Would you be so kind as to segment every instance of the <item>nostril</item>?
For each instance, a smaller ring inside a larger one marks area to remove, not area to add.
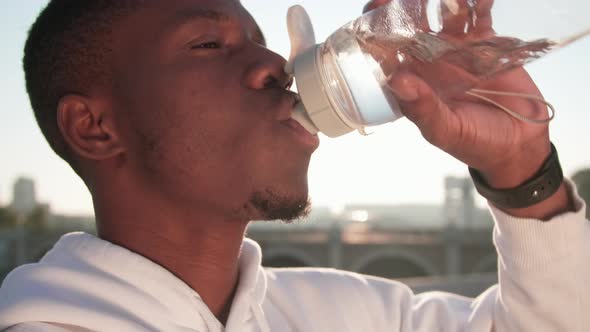
[[[286,83],[284,87],[286,90],[290,90],[290,89],[292,86],[294,82],[294,80],[293,76],[290,76],[288,81]]]
[[[282,88],[288,90],[290,89],[294,82],[294,80],[292,76],[287,76],[283,78],[278,78],[273,75],[269,75],[264,78],[263,84],[264,88]]]
[[[266,77],[263,84],[265,88],[269,88],[278,86],[278,79],[273,76],[270,75]]]

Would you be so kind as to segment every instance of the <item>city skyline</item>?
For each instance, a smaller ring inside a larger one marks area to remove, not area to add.
[[[340,206],[353,203],[398,204],[413,203],[442,203],[444,199],[444,176],[467,176],[467,171],[464,165],[425,142],[416,128],[406,118],[376,129],[374,134],[366,137],[353,133],[337,139],[322,138],[322,144],[312,159],[309,173],[310,195],[315,206]],[[37,195],[39,200],[50,204],[54,211],[69,214],[89,214],[93,212],[90,195],[82,182],[67,165],[50,150],[36,125],[25,91],[21,68],[22,48],[28,28],[46,0],[31,0],[15,4],[6,2],[0,3],[0,21],[5,29],[0,29],[0,36],[5,42],[4,50],[0,56],[0,70],[4,73],[0,84],[4,105],[0,110],[0,150],[7,156],[0,165],[0,203],[7,203],[11,184],[17,176],[26,176],[35,179],[38,186]],[[557,118],[551,126],[552,139],[558,149],[564,172],[568,176],[581,169],[590,167],[590,154],[582,152],[589,140],[585,129],[590,121],[590,101],[586,96],[587,76],[590,71],[590,38],[586,39],[550,54],[527,67],[546,97],[557,109]],[[285,12],[290,5],[300,3],[307,9],[315,25],[317,40],[321,41],[337,28],[360,14],[364,1],[338,1],[286,0],[269,6],[266,0],[243,0],[244,4],[258,21],[267,38],[269,48],[284,56],[289,56],[289,46],[285,23]],[[479,197],[476,203],[484,205]]]
[[[316,206],[305,219],[305,223],[294,223],[303,226],[318,224],[328,224],[336,220],[345,223],[349,222],[378,224],[404,228],[427,228],[452,227],[466,228],[477,227],[487,227],[493,224],[488,210],[475,204],[474,195],[475,189],[469,177],[445,177],[445,200],[437,204],[427,204],[423,203],[401,204],[349,203],[336,209],[330,206]],[[93,213],[85,214],[69,215],[53,211],[50,205],[39,201],[36,196],[36,183],[34,179],[19,176],[14,182],[12,188],[12,198],[9,203],[0,202],[0,208],[6,208],[22,218],[27,218],[39,208],[43,210],[46,217],[54,223],[65,218],[73,218],[89,220],[94,218]],[[260,223],[263,225],[274,225],[271,223]]]

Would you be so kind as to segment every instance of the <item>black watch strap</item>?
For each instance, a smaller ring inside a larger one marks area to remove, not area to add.
[[[518,187],[506,189],[494,189],[488,185],[481,174],[473,168],[469,167],[469,171],[477,191],[484,197],[498,207],[510,209],[530,207],[548,198],[558,190],[563,180],[563,172],[561,168],[555,147],[551,142],[551,152],[549,156],[545,161],[539,171],[531,178]]]

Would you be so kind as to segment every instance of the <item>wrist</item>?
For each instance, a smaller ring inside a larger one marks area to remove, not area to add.
[[[501,189],[514,188],[523,184],[537,173],[547,158],[551,153],[551,143],[547,139],[547,142],[525,149],[520,152],[515,154],[510,158],[503,162],[497,164],[487,170],[479,170],[485,181],[491,188]]]
[[[508,186],[508,188],[498,188],[498,181],[494,183],[496,187],[492,185],[486,180],[481,172],[470,167],[469,171],[471,175],[475,186],[478,192],[492,203],[497,206],[504,209],[519,209],[528,208],[538,204],[550,198],[560,189],[563,182],[563,173],[560,165],[558,156],[554,146],[550,145],[550,152],[541,165],[532,176],[527,177],[522,180],[522,174],[528,174],[528,170],[524,171],[519,169],[518,178],[511,174],[500,178],[502,185]],[[530,162],[525,165],[530,165],[534,163]]]
[[[562,182],[558,191],[548,198],[534,205],[525,208],[515,209],[499,208],[510,215],[516,217],[537,219],[543,221],[548,221],[558,215],[571,211],[575,211],[575,205],[572,197],[564,182]]]

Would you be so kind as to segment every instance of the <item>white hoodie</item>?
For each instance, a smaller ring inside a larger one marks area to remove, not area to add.
[[[590,288],[586,284],[590,278],[590,223],[585,220],[585,205],[574,192],[576,199],[576,212],[566,213],[547,222],[530,219],[513,218],[494,208],[490,208],[495,218],[494,241],[499,253],[499,285],[492,287],[475,299],[437,292],[414,295],[409,288],[398,282],[330,269],[305,268],[299,269],[262,269],[261,264],[261,249],[254,241],[245,238],[239,262],[240,279],[227,323],[225,327],[217,320],[195,291],[162,267],[137,254],[88,234],[74,233],[63,236],[39,263],[22,266],[8,276],[0,289],[0,331],[11,327],[9,331],[165,331],[169,332],[194,331],[263,331],[306,331],[357,331],[361,332],[380,331],[422,332],[445,331],[533,331],[590,332]]]

